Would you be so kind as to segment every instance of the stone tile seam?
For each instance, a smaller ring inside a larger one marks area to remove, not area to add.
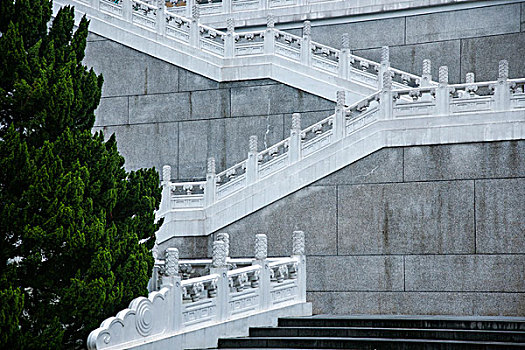
[[[487,35],[482,35],[474,37],[461,38],[442,40],[445,41],[450,41],[469,40],[473,40],[485,38],[501,36],[518,34],[523,33],[520,31],[509,31],[511,32],[502,33]],[[422,41],[420,42],[409,43],[405,45],[418,45],[422,44],[437,43],[442,41]],[[497,74],[497,65],[495,71]]]
[[[448,293],[464,293],[477,294],[481,293],[492,294],[519,294],[517,295],[525,294],[525,291],[486,291],[478,290],[480,291],[472,290],[467,291],[459,290],[409,290],[405,291],[397,290],[325,290],[327,291],[319,290],[309,290],[307,287],[307,292],[312,293]]]
[[[404,253],[390,254],[385,253],[377,254],[363,254],[341,255],[324,255],[318,254],[314,255],[310,254],[306,254],[306,258],[323,258],[346,257],[407,257],[432,256],[448,257],[463,256],[474,256],[472,257],[481,256],[492,256],[496,257],[511,256],[523,256],[525,259],[525,251],[520,253],[478,253],[474,254],[470,253],[417,253],[419,254],[410,253],[402,254]]]
[[[126,126],[143,125],[162,124],[179,123],[198,122],[202,121],[225,120],[229,120],[241,118],[246,118],[269,117],[277,117],[283,115],[285,119],[287,115],[293,113],[275,113],[277,114],[259,115],[235,116],[226,117],[208,118],[190,119],[186,120],[166,121],[156,121],[135,123],[119,124],[114,124],[96,125],[92,126],[101,128],[105,127]],[[316,111],[298,112],[301,113],[306,113],[323,112],[328,110],[321,110],[320,111]],[[286,119],[282,120],[286,122]],[[329,110],[330,112],[333,110]]]
[[[477,293],[488,293],[495,294],[493,293],[510,294],[525,294],[525,290],[498,291],[494,290],[493,291],[489,290],[409,290],[387,289],[365,289],[333,290],[311,290],[307,288],[307,292],[317,293],[321,292],[336,293],[345,293],[343,292],[354,293],[360,292],[367,293],[379,292],[400,293]]]
[[[102,99],[107,98],[125,97],[136,96],[144,96],[161,95],[181,93],[201,92],[206,92],[220,90],[236,89],[240,89],[256,87],[261,87],[277,85],[281,84],[282,85],[289,86],[279,82],[268,84],[254,85],[235,87],[225,87],[209,88],[190,90],[182,90],[177,87],[177,91],[161,92],[157,92],[141,94],[134,94],[112,95],[107,95],[101,96]],[[218,84],[227,84],[232,82],[224,81],[226,82],[215,82]],[[173,66],[178,69],[182,69],[181,67],[174,65]],[[300,91],[307,93],[303,90],[296,88],[294,88]],[[202,76],[197,73],[193,73],[200,76]],[[242,80],[245,81],[253,81],[251,80]]]
[[[525,179],[525,176],[517,176],[515,177],[498,177],[476,178],[454,179],[444,179],[422,180],[412,180],[384,182],[365,182],[361,183],[341,184],[342,183],[334,184],[312,184],[307,186],[323,187],[324,186],[328,187],[331,186],[345,186],[349,187],[351,186],[374,185],[385,185],[406,184],[423,183],[446,182],[480,181],[497,180],[504,180],[521,179]]]

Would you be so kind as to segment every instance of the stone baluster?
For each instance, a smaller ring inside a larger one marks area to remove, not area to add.
[[[477,94],[474,93],[476,92],[478,88],[475,84],[475,77],[474,73],[470,72],[466,74],[466,84],[468,84],[466,88],[465,89],[465,97],[469,97],[467,96],[473,97]]]
[[[197,5],[193,5],[191,10],[190,35],[190,45],[194,47],[199,48],[200,46],[200,33],[199,28],[200,14],[200,10],[198,6]]]
[[[293,234],[293,254],[294,256],[298,255],[303,256],[301,255],[305,255],[305,236],[303,231],[294,231]]]
[[[431,85],[430,83],[432,79],[431,70],[431,60],[429,59],[425,59],[423,60],[422,77],[420,85],[422,87],[427,87]]]
[[[310,66],[311,62],[311,49],[310,51],[311,43],[311,22],[306,20],[303,24],[302,36],[301,45],[300,49],[301,49],[300,55],[301,59],[301,63],[307,66]]]
[[[206,183],[204,192],[205,206],[210,206],[215,202],[216,196],[216,182],[217,184],[216,175],[216,169],[215,158],[209,157],[207,162],[207,166]]]
[[[258,140],[256,135],[252,135],[249,139],[249,149],[246,167],[246,180],[247,184],[253,184],[257,179],[258,165],[258,161],[257,159],[258,155],[257,148],[257,144]]]
[[[225,244],[226,257],[229,257],[230,249],[230,238],[228,233],[222,232],[220,233],[218,233],[217,236],[216,240],[224,242]]]
[[[255,239],[254,245],[255,249],[255,259],[252,265],[257,265],[261,266],[259,278],[260,297],[261,299],[260,304],[262,309],[268,309],[271,303],[270,286],[270,270],[267,258],[267,251],[268,247],[267,242],[267,236],[264,234],[256,234]]]
[[[228,18],[227,21],[227,34],[225,38],[224,47],[225,58],[230,58],[234,56],[235,46],[235,35],[234,31],[235,27],[235,23],[233,18]]]
[[[300,113],[292,113],[292,124],[290,132],[289,155],[289,164],[293,163],[301,159],[301,117]]]
[[[122,9],[123,17],[125,21],[132,22],[132,17],[133,11],[132,4],[133,6],[132,0],[122,0]]]
[[[229,283],[227,273],[227,267],[226,263],[227,259],[227,250],[226,243],[223,241],[217,240],[213,242],[212,249],[212,265],[210,269],[210,274],[218,274],[219,276],[217,284],[217,321],[221,321],[227,319],[229,316]]]
[[[341,39],[342,43],[342,47],[339,59],[338,68],[339,77],[343,79],[349,79],[350,69],[350,47],[349,34],[347,33],[343,33]]]
[[[267,16],[267,23],[266,32],[264,38],[264,53],[270,55],[274,53],[275,43],[275,17],[271,14]]]
[[[392,83],[392,76],[390,71],[383,72],[382,87],[380,94],[380,114],[382,119],[384,120],[393,119],[393,106]]]
[[[448,84],[448,66],[440,66],[439,71],[438,86],[436,90],[436,99],[437,111],[438,115],[444,115],[449,114],[450,98],[450,92]]]
[[[306,302],[306,261],[305,248],[306,244],[305,239],[305,235],[303,231],[293,231],[293,256],[297,258],[299,261],[297,268],[298,290],[298,295],[301,302]]]
[[[378,84],[379,89],[383,89],[385,72],[391,75],[391,72],[389,71],[390,67],[389,52],[389,47],[384,45],[381,49],[381,58],[378,76]]]
[[[162,279],[162,283],[161,288],[166,287],[172,289],[172,295],[170,298],[170,304],[167,311],[171,313],[172,316],[168,318],[169,320],[168,329],[175,331],[182,327],[182,295],[181,278],[179,274],[179,252],[177,248],[167,248],[165,254],[165,260],[164,275]]]
[[[333,130],[334,140],[339,140],[344,137],[345,125],[345,91],[337,91],[336,96],[335,119],[333,125]]]
[[[166,13],[165,15],[166,9],[165,0],[157,0],[158,9],[156,13],[156,28],[157,32],[159,35],[164,36],[165,34],[166,20]]]
[[[162,171],[162,179],[161,183],[162,189],[161,202],[159,206],[159,214],[165,213],[166,211],[170,210],[171,196],[171,166],[165,164]]]
[[[495,106],[495,110],[499,111],[506,110],[510,109],[510,85],[508,81],[509,75],[509,66],[507,60],[500,60],[498,67],[498,79],[494,89]]]

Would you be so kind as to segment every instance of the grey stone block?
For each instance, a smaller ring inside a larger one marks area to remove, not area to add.
[[[393,314],[424,315],[449,315],[472,316],[487,315],[518,316],[522,317],[525,312],[524,293],[474,293],[452,292],[412,292],[408,293],[392,292],[307,292],[307,301],[313,302],[313,314]]]
[[[277,114],[326,110],[334,108],[334,103],[324,99],[291,87],[281,84],[277,85],[273,85],[235,88],[231,88],[231,116],[245,116]]]
[[[334,186],[317,186],[315,187],[307,187],[275,202],[264,208],[220,230],[220,232],[226,232],[230,234],[231,245],[230,250],[231,256],[244,257],[250,257],[254,255],[254,238],[257,233],[268,234],[268,256],[289,256],[292,252],[292,234],[294,230],[304,230],[306,238],[306,255],[336,255],[336,190]]]
[[[225,119],[213,119],[211,120],[189,121],[180,123],[179,141],[179,180],[184,180],[201,179],[205,178],[207,158],[215,156],[217,169],[225,168]]]
[[[525,177],[525,141],[505,141],[501,142],[471,143],[467,144],[406,147],[404,153],[404,175],[405,181],[417,181],[463,179],[472,179],[506,177]]]
[[[175,237],[168,240],[159,244],[159,251],[164,252],[168,248],[177,248],[179,251],[179,257],[182,259],[190,259],[207,258],[211,256],[208,248],[209,246],[210,236],[199,236],[197,237]]]
[[[444,65],[448,66],[449,72],[449,81],[452,83],[460,83],[460,40],[451,40],[449,41],[444,41],[429,43],[410,45],[394,46],[390,47],[390,61],[392,67],[420,76],[422,73],[422,63],[424,59],[430,59],[432,63],[432,72],[433,80],[437,81],[439,67]],[[381,60],[381,48],[372,49],[358,50],[353,52],[359,56],[378,62]]]
[[[480,180],[475,182],[476,216],[476,249],[478,253],[525,253],[525,178],[511,179]]]
[[[191,120],[190,107],[190,94],[186,92],[176,93],[132,96],[129,99],[129,120],[130,124],[176,121]]]
[[[109,97],[101,98],[99,106],[95,112],[96,118],[95,125],[97,126],[120,125],[129,124],[128,113],[128,99],[127,95],[122,97]]]
[[[156,123],[154,124],[128,125],[103,127],[102,129],[105,134],[106,138],[115,132],[119,151],[124,157],[126,162],[124,167],[128,170],[135,170],[146,167],[154,167],[160,172],[163,165],[170,165],[172,168],[172,177],[177,178],[178,137],[178,123]]]
[[[405,28],[405,17],[393,18],[339,24],[315,26],[312,27],[312,40],[335,48],[341,48],[341,37],[343,33],[349,33],[350,39],[350,48],[353,50],[358,49],[378,47],[386,45],[392,46],[405,44],[404,40]]]
[[[470,72],[474,72],[477,81],[485,81],[496,80],[498,75],[498,62],[503,59],[509,60],[509,76],[512,78],[522,78],[525,74],[525,60],[522,59],[525,55],[525,32],[520,33],[485,37],[462,40],[461,55],[461,69],[462,81],[464,81],[466,73]]]
[[[258,138],[258,150],[260,151],[282,140],[283,130],[283,116],[280,114],[254,117],[230,118],[225,121],[226,125],[226,142],[225,147],[226,163],[226,167],[219,170],[222,171],[229,167],[234,165],[247,158],[247,154],[249,149],[249,137],[256,134]]]
[[[425,254],[474,253],[474,181],[453,181],[455,182],[406,183],[375,185],[338,185],[338,254]]]
[[[441,256],[435,255],[419,256],[405,256],[406,291],[451,291],[472,292],[476,291],[483,292],[525,292],[525,255],[449,255]]]
[[[194,120],[199,119],[226,118],[230,116],[230,93],[229,89],[220,89],[216,90],[196,91],[190,92],[190,119]]]
[[[178,79],[179,71],[178,67],[158,59],[152,57],[146,56],[145,74],[144,93],[147,94],[164,93],[177,92],[179,83]]]
[[[191,91],[204,90],[215,89],[219,88],[219,83],[215,81],[195,73],[188,71],[184,69],[180,68],[179,71],[179,82],[178,91]]]
[[[119,96],[141,94],[145,93],[145,71],[146,61],[152,59],[146,55],[115,42],[108,40],[102,41],[92,41],[87,43],[86,52],[84,63],[89,67],[93,67],[97,74],[103,73],[104,79],[104,83],[102,91],[102,96]]]
[[[406,18],[406,44],[429,42],[492,35],[511,33],[520,31],[520,4],[507,4],[505,5],[468,9],[457,11],[442,12],[423,15],[411,16]]]
[[[313,291],[403,291],[403,257],[399,256],[331,256],[327,257],[309,256],[307,259],[307,290]]]
[[[393,182],[403,182],[403,148],[386,148],[378,151],[323,178],[314,183],[313,185],[338,185],[357,184],[370,183]]]

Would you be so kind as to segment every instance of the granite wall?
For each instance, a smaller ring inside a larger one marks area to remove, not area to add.
[[[232,257],[253,256],[253,238],[256,233],[268,234],[269,256],[291,255],[292,230],[305,230],[306,238],[308,300],[313,303],[315,313],[347,314],[400,314],[517,315],[525,316],[525,141],[498,142],[382,149],[256,212],[221,230],[230,234]],[[209,255],[209,238],[199,237],[177,242],[183,253],[195,256]]]
[[[218,170],[223,170],[246,157],[249,134],[259,135],[259,150],[288,136],[291,112],[303,112],[303,125],[309,125],[331,114],[335,105],[326,100],[270,80],[263,80],[219,83],[198,75],[91,33],[88,39],[85,63],[104,75],[103,96],[98,110],[95,130],[104,130],[106,134],[116,133],[121,153],[125,156],[128,170],[154,166],[159,169],[166,164],[172,165],[173,179],[185,180],[204,178],[206,158],[215,156]],[[466,72],[474,71],[478,80],[496,79],[498,60],[505,58],[509,60],[511,77],[525,77],[525,2],[471,9],[416,15],[405,15],[401,12],[392,12],[379,19],[368,20],[364,17],[352,17],[345,23],[327,25],[320,21],[313,21],[312,34],[313,39],[336,47],[340,47],[340,37],[343,32],[349,32],[354,53],[376,60],[380,59],[380,46],[391,45],[391,66],[419,74],[423,58],[430,58],[433,62],[432,71],[437,76],[438,65],[448,65],[451,82],[461,82]],[[298,35],[302,29],[289,29]]]
[[[103,130],[107,136],[115,132],[120,152],[125,156],[127,169],[133,170],[143,167],[155,167],[159,170],[166,164],[172,166],[172,178],[182,180],[204,178],[207,157],[215,157],[218,171],[222,171],[247,157],[249,135],[258,135],[260,150],[266,148],[288,136],[291,125],[291,113],[303,112],[306,126],[332,114],[335,106],[332,102],[271,80],[261,80],[219,83],[96,35],[90,34],[84,62],[98,73],[103,73],[104,81],[101,103],[96,112],[95,131]]]

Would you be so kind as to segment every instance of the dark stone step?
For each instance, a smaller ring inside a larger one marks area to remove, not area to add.
[[[259,327],[255,328],[250,328],[250,337],[335,337],[342,338],[346,337],[361,338],[383,338],[424,339],[458,340],[481,341],[512,342],[521,342],[525,343],[525,331],[505,331],[483,330],[433,329],[402,328],[340,327],[330,328],[326,327]]]
[[[443,340],[409,339],[367,338],[307,337],[282,337],[278,338],[266,337],[251,337],[249,338],[241,338],[219,339],[218,348],[222,349],[227,348],[237,349],[256,348],[283,348],[306,349],[370,349],[409,350],[433,349],[446,350],[472,349],[481,350],[504,349],[508,350],[521,349],[525,349],[525,343],[487,342]]]
[[[442,316],[376,316],[372,315],[358,316],[321,316],[305,317],[280,318],[278,322],[278,326],[289,327],[327,327],[331,328],[340,327],[359,327],[382,328],[410,328],[449,329],[482,330],[525,331],[525,318],[507,317],[464,317]]]

